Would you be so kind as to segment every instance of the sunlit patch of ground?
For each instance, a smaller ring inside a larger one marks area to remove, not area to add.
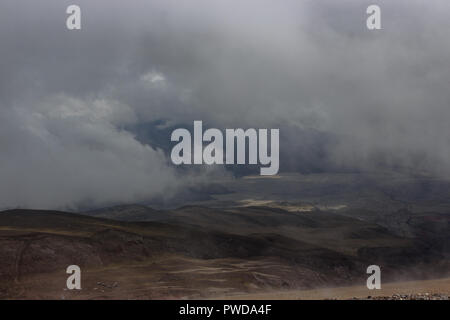
[[[317,206],[309,204],[299,204],[285,203],[274,200],[268,200],[248,199],[238,200],[238,207],[245,207],[262,206],[266,207],[282,209],[291,212],[310,212],[318,209],[323,210],[339,210],[347,208],[347,205],[339,204],[341,205],[321,205]]]
[[[249,199],[239,200],[239,206],[245,207],[258,206],[263,206],[273,208],[277,208],[285,210],[291,212],[307,212],[312,211],[316,208],[315,207],[311,205],[298,205],[284,204],[280,204],[279,202],[272,200],[261,200]]]

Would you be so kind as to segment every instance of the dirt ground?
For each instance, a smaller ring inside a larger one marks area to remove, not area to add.
[[[450,291],[450,278],[440,279],[418,281],[396,282],[383,284],[381,289],[377,290],[368,290],[365,285],[355,286],[306,290],[299,290],[254,294],[236,295],[217,297],[217,299],[256,300],[305,300],[342,299],[365,298],[379,296],[391,296],[397,294],[402,295],[421,294],[426,293],[431,294],[436,293],[449,295]]]

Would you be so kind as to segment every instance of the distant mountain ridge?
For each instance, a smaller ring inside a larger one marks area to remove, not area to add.
[[[110,207],[92,210],[87,211],[82,214],[94,217],[105,218],[122,221],[157,221],[167,219],[167,215],[165,212],[153,209],[150,207],[144,205],[134,204],[129,205],[121,205]]]

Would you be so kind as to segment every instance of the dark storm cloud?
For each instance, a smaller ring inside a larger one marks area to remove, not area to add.
[[[365,29],[365,10],[371,1],[211,1],[201,0],[179,1],[76,1],[82,7],[82,31],[65,30],[65,9],[72,1],[45,1],[2,0],[0,15],[0,82],[1,156],[0,179],[9,182],[1,187],[0,206],[75,207],[86,201],[97,203],[138,201],[154,195],[174,191],[174,187],[195,182],[191,177],[179,178],[162,152],[140,142],[123,128],[164,118],[175,124],[200,119],[218,127],[279,127],[289,132],[281,142],[283,164],[296,170],[321,163],[329,168],[342,167],[349,168],[400,167],[448,176],[450,99],[448,87],[450,83],[449,4],[445,1],[381,1],[383,30],[372,32]]]

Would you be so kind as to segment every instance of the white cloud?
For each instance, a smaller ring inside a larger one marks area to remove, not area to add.
[[[133,120],[133,112],[119,103],[104,100],[84,101],[78,99],[61,96],[56,96],[36,104],[34,112],[30,112],[28,107],[18,107],[8,111],[3,119],[8,121],[7,133],[14,136],[14,140],[3,144],[1,162],[0,179],[5,182],[0,187],[0,207],[61,208],[75,208],[82,203],[98,206],[110,203],[144,201],[153,196],[168,196],[182,186],[173,169],[168,163],[162,151],[154,149],[137,141],[131,133],[117,129],[114,123],[121,121],[127,122]]]
[[[164,87],[166,83],[166,79],[164,75],[155,71],[151,71],[141,76],[141,80],[153,87]]]

